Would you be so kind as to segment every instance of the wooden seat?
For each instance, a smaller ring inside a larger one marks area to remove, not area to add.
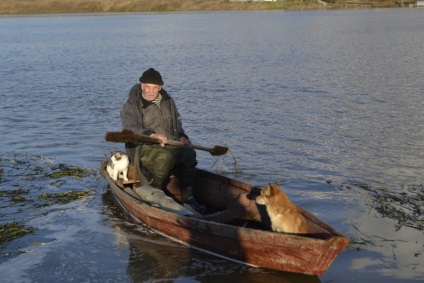
[[[140,183],[140,180],[136,179],[128,179],[128,181],[123,181],[125,180],[120,181],[123,182],[121,183],[125,185],[126,184],[131,184]]]
[[[128,170],[128,174],[127,175],[128,181],[127,181],[120,179],[119,179],[116,181],[118,185],[122,185],[122,187],[125,187],[125,185],[129,185],[140,186],[141,184],[141,183],[136,174],[136,170],[134,166],[130,166]]]

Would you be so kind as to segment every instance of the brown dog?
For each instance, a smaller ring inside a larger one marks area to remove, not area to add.
[[[260,195],[256,199],[256,204],[266,205],[266,209],[271,221],[273,231],[280,232],[304,234],[308,234],[308,225],[306,220],[299,210],[299,209],[295,204],[291,202],[287,196],[280,188],[277,183],[273,184],[270,184],[262,190]]]

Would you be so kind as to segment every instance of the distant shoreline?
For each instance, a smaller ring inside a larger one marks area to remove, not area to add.
[[[329,9],[388,8],[400,7],[397,0],[329,0],[325,2],[318,0],[278,0],[274,2],[237,2],[226,0],[158,0],[154,1],[144,0],[130,0],[126,1],[112,0],[63,0],[59,1],[55,0],[0,0],[0,15],[21,15],[44,14],[107,13],[127,13],[150,12],[184,12],[217,11],[256,10],[306,10]],[[412,5],[416,1],[408,0],[404,0],[402,5],[407,7]]]

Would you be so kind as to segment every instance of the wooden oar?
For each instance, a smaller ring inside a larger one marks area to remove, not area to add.
[[[136,141],[144,143],[161,143],[160,139],[148,136],[136,134],[128,130],[124,130],[120,132],[105,132],[105,140],[111,142],[127,143],[128,142]],[[213,156],[218,156],[226,154],[228,151],[227,147],[215,145],[214,147],[210,148],[197,145],[192,145],[192,148],[200,150],[209,152]],[[168,140],[167,143],[168,145],[181,146],[185,146],[185,144],[178,141]]]

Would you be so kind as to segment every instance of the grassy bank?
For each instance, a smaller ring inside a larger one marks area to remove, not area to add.
[[[296,4],[296,2],[301,3],[300,1],[249,3],[231,2],[223,0],[157,0],[155,1],[149,0],[59,0],[0,0],[0,14],[29,14],[52,13],[88,13],[111,12],[165,12],[188,11],[204,11],[227,10],[246,10],[283,9]],[[309,3],[307,6],[311,6]]]
[[[327,5],[321,4],[307,0],[278,0],[275,2],[231,2],[227,0],[125,0],[0,0],[0,14],[6,15],[15,14],[45,14],[68,13],[100,13],[123,12],[166,12],[189,11],[208,11],[231,10],[286,10],[334,8],[386,7],[393,7],[397,6],[395,0],[327,0]]]

